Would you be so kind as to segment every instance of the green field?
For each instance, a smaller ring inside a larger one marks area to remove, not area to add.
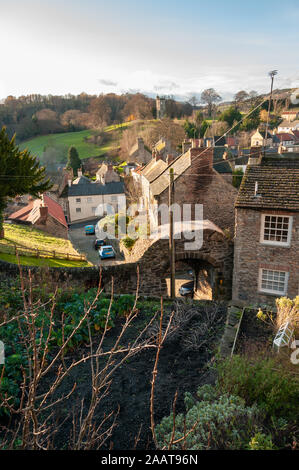
[[[40,158],[41,158],[45,147],[50,147],[59,148],[65,155],[65,160],[67,155],[67,151],[70,146],[75,146],[81,159],[90,157],[101,156],[117,147],[118,143],[113,137],[112,131],[122,130],[124,128],[130,125],[130,123],[125,123],[118,125],[112,125],[105,128],[105,132],[109,134],[111,133],[111,139],[103,145],[99,146],[85,141],[84,138],[90,137],[97,132],[91,129],[82,131],[52,134],[36,137],[23,142],[19,145],[22,150],[27,149]],[[121,132],[117,132],[119,138]]]

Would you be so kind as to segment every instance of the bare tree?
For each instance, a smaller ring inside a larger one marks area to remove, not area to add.
[[[61,320],[62,344],[49,353],[53,329],[56,321],[54,314],[56,299],[56,293],[47,305],[50,310],[47,320],[40,321],[40,313],[46,305],[34,300],[32,292],[32,277],[29,270],[29,278],[27,281],[20,270],[21,285],[24,307],[15,317],[2,319],[1,328],[14,322],[18,324],[20,339],[23,343],[28,366],[22,368],[23,379],[20,388],[20,400],[14,404],[12,397],[0,392],[0,407],[13,417],[9,425],[1,427],[0,449],[14,449],[17,443],[18,448],[32,450],[44,450],[55,448],[55,437],[66,420],[73,422],[68,445],[70,449],[100,449],[110,436],[117,422],[118,409],[113,409],[99,418],[96,414],[100,405],[109,392],[115,372],[131,357],[150,348],[157,348],[156,337],[146,334],[156,316],[138,333],[133,341],[127,345],[124,341],[124,335],[132,325],[138,314],[137,306],[139,275],[137,272],[137,283],[135,303],[123,321],[120,332],[111,348],[105,349],[105,338],[107,333],[113,300],[113,281],[110,304],[101,335],[95,339],[91,332],[92,311],[102,291],[100,281],[94,300],[85,306],[79,322],[69,334],[63,315]],[[72,396],[76,388],[76,377],[79,372],[73,373],[79,366],[90,367],[90,398],[87,403],[82,402],[72,419],[69,414],[65,419],[59,419],[58,407]],[[76,358],[70,359],[65,354],[68,346],[84,322],[87,322],[89,334],[89,345],[86,351]],[[63,392],[60,387],[63,382],[68,384],[68,388]],[[3,368],[0,378],[1,383],[5,369]]]
[[[210,117],[212,114],[212,110],[213,104],[218,102],[222,99],[220,95],[213,89],[215,88],[211,88],[204,90],[201,95],[201,102],[206,103],[207,103],[208,107],[208,113]]]
[[[240,90],[242,91],[237,92],[234,97],[235,103],[237,107],[240,103],[241,103],[245,101],[249,96],[249,94],[244,90]]]

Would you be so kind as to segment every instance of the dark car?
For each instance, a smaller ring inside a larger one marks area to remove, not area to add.
[[[95,250],[98,250],[100,247],[105,245],[105,241],[100,239],[96,239],[94,242],[94,246]]]
[[[194,293],[194,281],[191,281],[184,284],[180,287],[179,292],[181,296],[189,296],[193,297]]]

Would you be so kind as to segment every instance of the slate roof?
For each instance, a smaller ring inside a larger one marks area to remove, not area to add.
[[[230,173],[232,173],[232,169],[229,163],[223,159],[223,156],[224,152],[227,152],[227,147],[221,146],[217,146],[212,150],[214,150],[213,155],[213,166],[216,171],[221,174]]]
[[[156,161],[157,160],[153,159],[141,170],[142,177],[143,175],[150,183],[162,173],[165,169],[168,166],[166,162],[160,159]]]
[[[188,151],[181,155],[171,162],[169,166],[167,164],[164,170],[151,184],[151,190],[153,195],[158,195],[162,193],[169,185],[169,172],[170,168],[174,168],[174,180],[176,180],[185,170],[191,166],[191,159],[190,152]]]
[[[252,166],[248,166],[242,181],[235,205],[236,207],[262,209],[279,209],[295,211],[299,211],[299,154],[282,154],[277,156],[273,155],[264,157],[261,165]],[[255,187],[257,181],[258,187],[257,196],[255,196]]]
[[[87,184],[91,183],[90,179],[83,175],[80,175],[82,176],[76,178],[72,183],[72,184],[81,185]]]
[[[258,130],[258,131],[264,140],[266,137],[266,131],[264,130]],[[268,132],[267,133],[267,139],[272,139],[273,137],[273,135]]]
[[[107,194],[120,194],[124,193],[124,181],[119,182],[115,182],[107,183],[105,185],[98,183],[90,183],[77,185],[73,185],[68,188],[68,197],[79,196],[104,195]]]

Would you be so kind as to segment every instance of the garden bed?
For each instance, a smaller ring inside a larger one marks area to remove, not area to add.
[[[273,328],[269,325],[265,323],[257,317],[257,309],[253,309],[245,308],[236,344],[235,353],[240,354],[244,353],[247,348],[254,344],[257,348],[259,346],[262,348],[272,347],[273,340],[274,336],[274,332]]]
[[[187,337],[191,338],[198,324],[198,318],[194,317],[180,328],[178,333],[165,342],[160,353],[155,391],[154,411],[155,423],[159,423],[164,416],[169,415],[172,408],[174,396],[178,392],[176,408],[177,412],[184,411],[183,397],[186,391],[195,392],[200,385],[214,382],[215,374],[207,367],[216,352],[224,327],[226,315],[226,307],[211,302],[209,306],[196,303],[198,312],[217,308],[217,321],[209,347],[205,346],[196,350],[189,349]],[[156,354],[156,350],[151,349],[140,353],[126,362],[115,374],[107,396],[101,403],[96,413],[96,421],[100,422],[105,414],[119,410],[116,426],[111,437],[105,444],[105,448],[122,449],[154,449],[150,427],[150,396],[152,376]],[[75,413],[79,414],[82,398],[87,404],[90,398],[90,367],[82,364],[62,385],[58,393],[67,393],[75,380],[77,387],[70,400],[62,403],[56,411],[57,417],[67,420],[56,436],[55,449],[67,448],[67,442],[71,429],[72,421],[71,414],[75,408]],[[137,335],[156,310],[160,303],[145,302],[140,310],[138,321],[127,332],[122,341],[122,346],[133,342]],[[113,346],[122,326],[123,321],[119,320],[107,336],[104,345],[105,350]],[[85,352],[83,347],[75,355],[80,358]],[[169,305],[164,308],[170,312],[172,307]]]

